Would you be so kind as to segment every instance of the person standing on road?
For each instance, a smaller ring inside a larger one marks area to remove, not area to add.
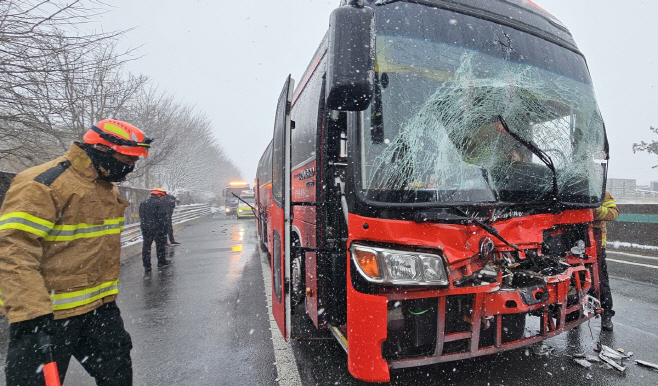
[[[123,181],[134,168],[139,157],[147,157],[151,141],[140,129],[121,121],[106,118],[90,128],[83,138],[83,143],[75,142],[62,157],[19,173],[13,180],[0,209],[0,308],[9,320],[9,341],[5,367],[7,386],[45,385],[42,366],[49,361],[45,355],[51,352],[63,384],[71,356],[75,357],[99,385],[132,385],[131,337],[125,329],[116,301],[120,272],[121,232],[124,222],[124,212],[129,203],[121,198],[113,182]]]
[[[169,239],[169,243],[172,245],[180,245],[180,243],[175,241],[173,231],[173,225],[172,221],[173,213],[177,205],[177,201],[176,197],[167,193],[163,196],[162,201],[166,203],[168,211],[167,212],[167,217],[168,215],[167,221],[168,227],[167,232]]]
[[[165,245],[167,240],[168,224],[168,207],[163,198],[166,194],[165,190],[157,188],[151,191],[151,195],[149,199],[141,203],[139,208],[140,224],[143,239],[142,254],[143,264],[146,276],[151,275],[151,250],[152,244],[155,240],[156,245],[157,265],[159,269],[172,263],[165,258],[166,250]]]
[[[606,253],[607,231],[606,222],[617,220],[619,213],[615,202],[610,192],[606,190],[604,201],[602,205],[594,210],[594,221],[593,225],[594,231],[594,236],[597,241],[597,253],[599,256],[599,267],[601,304],[604,310],[601,317],[601,326],[602,330],[609,331],[613,331],[613,323],[611,319],[615,314],[613,307],[613,303],[607,270]]]

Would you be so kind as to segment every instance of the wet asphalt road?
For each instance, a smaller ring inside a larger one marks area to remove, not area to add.
[[[144,279],[139,257],[129,259],[122,268],[118,302],[135,347],[132,352],[136,385],[277,385],[278,372],[273,348],[262,274],[263,255],[258,252],[253,219],[241,220],[215,215],[199,223],[185,228],[176,236],[182,245],[172,249],[173,266],[153,273],[151,279]],[[658,374],[627,361],[628,368],[624,376],[595,364],[589,371],[574,363],[570,355],[583,352],[591,355],[598,339],[612,347],[635,352],[633,357],[658,364],[658,268],[658,259],[642,258],[609,252],[609,269],[617,313],[614,332],[601,334],[599,320],[593,320],[577,329],[545,342],[554,350],[550,356],[537,355],[533,350],[520,349],[498,355],[392,372],[392,385],[603,385],[658,385]],[[347,371],[345,353],[334,340],[293,341],[292,348],[302,385],[368,385],[352,378]],[[92,385],[93,381],[73,360],[64,386]],[[0,360],[4,363],[7,334],[6,319],[0,321]]]

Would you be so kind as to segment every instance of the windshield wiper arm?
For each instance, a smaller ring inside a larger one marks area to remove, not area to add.
[[[235,194],[236,193],[231,192],[232,195],[236,197],[239,201],[241,201],[246,204],[246,205],[250,207],[250,208],[255,215],[256,213],[256,209],[246,201],[240,197]]]
[[[500,235],[496,229],[492,226],[480,221],[474,217],[470,217],[459,208],[454,208],[463,214],[465,218],[479,226],[490,234],[497,238],[508,246],[519,252],[519,248],[515,245],[510,243]]]
[[[496,229],[492,226],[484,223],[478,220],[474,217],[469,216],[462,210],[458,208],[451,208],[461,213],[461,215],[452,213],[447,209],[439,209],[439,211],[433,211],[419,212],[414,216],[413,220],[420,223],[425,222],[429,222],[464,223],[474,223],[510,247],[519,252],[519,248],[515,245],[510,243],[500,235]]]
[[[551,158],[542,150],[538,148],[535,144],[530,141],[528,141],[516,133],[511,131],[508,126],[506,122],[500,114],[497,117],[506,132],[516,140],[527,148],[535,155],[551,170],[553,179],[553,195],[556,200],[558,196],[557,173],[554,164]]]

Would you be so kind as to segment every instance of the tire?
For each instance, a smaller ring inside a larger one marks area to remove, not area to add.
[[[259,240],[259,244],[261,251],[266,252],[267,252],[267,246],[266,242],[267,234],[266,235],[267,230],[267,226],[265,222],[262,218],[262,215],[260,221],[258,221],[260,231],[258,236]]]
[[[293,306],[301,303],[305,298],[305,290],[306,292],[305,279],[306,274],[305,271],[305,263],[304,254],[301,252],[296,252],[294,257],[291,263],[291,282],[292,286],[291,291],[291,302]]]

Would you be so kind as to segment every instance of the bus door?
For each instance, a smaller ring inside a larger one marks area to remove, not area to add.
[[[294,85],[294,80],[288,75],[278,101],[275,120],[273,140],[272,167],[272,194],[273,202],[271,215],[272,225],[272,313],[285,339],[289,341],[291,330],[290,263],[290,241],[291,213],[290,193],[291,189],[290,170],[291,151],[290,147],[291,139],[291,123],[290,114]]]

